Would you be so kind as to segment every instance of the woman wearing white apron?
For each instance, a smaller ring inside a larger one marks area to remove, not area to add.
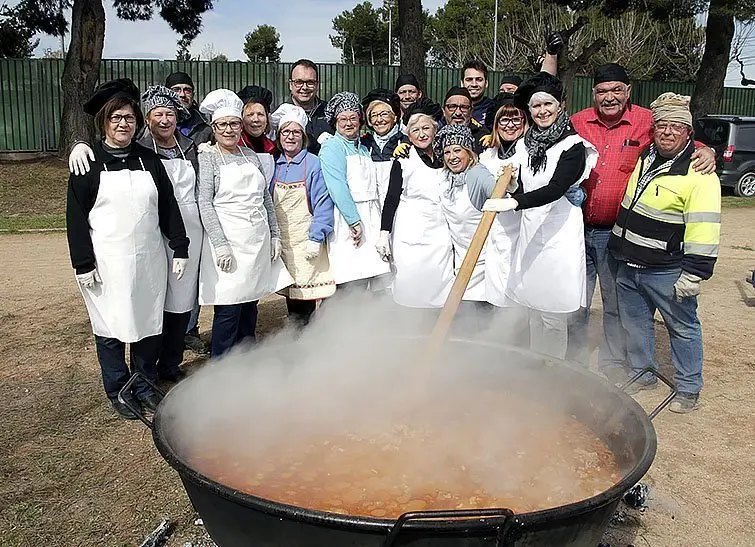
[[[197,152],[195,143],[177,130],[177,123],[186,119],[190,115],[181,102],[177,93],[163,86],[150,86],[142,96],[142,107],[146,117],[147,129],[138,142],[144,146],[152,149],[158,154],[172,182],[174,194],[182,215],[187,234],[190,240],[189,259],[183,277],[179,280],[172,276],[168,278],[160,356],[157,366],[158,378],[169,381],[177,381],[186,376],[179,366],[183,360],[186,332],[192,311],[197,302],[198,292],[199,267],[203,236],[203,231],[197,203]],[[166,239],[166,251],[170,257],[171,250]]]
[[[380,238],[376,248],[385,261],[392,258],[395,270],[392,291],[394,301],[403,306],[418,308],[435,308],[443,306],[454,280],[454,255],[450,231],[441,204],[443,185],[442,161],[435,155],[432,144],[437,130],[437,121],[443,115],[440,106],[428,99],[422,99],[407,109],[404,120],[412,147],[407,158],[396,159],[392,166],[388,191],[383,207]]]
[[[280,292],[285,296],[290,324],[301,328],[308,324],[316,308],[317,301],[334,295],[336,288],[330,269],[325,243],[329,234],[333,231],[334,215],[334,206],[324,182],[318,157],[307,151],[307,138],[305,130],[307,122],[306,112],[300,107],[283,103],[270,117],[276,130],[276,146],[281,150],[270,187],[281,232],[282,258],[295,283]]]
[[[359,133],[363,116],[360,100],[354,93],[342,92],[331,98],[326,107],[326,119],[335,129],[335,135],[325,141],[320,149],[319,156],[326,186],[335,205],[334,231],[328,238],[331,270],[337,285],[352,289],[359,288],[368,289],[371,279],[390,272],[390,265],[381,259],[375,248],[380,230],[380,205],[374,169],[369,152],[359,141]]]
[[[584,230],[581,209],[572,205],[565,195],[570,187],[576,187],[586,179],[597,160],[597,152],[592,145],[578,136],[560,105],[564,88],[558,78],[541,72],[520,86],[515,95],[518,107],[528,108],[534,123],[517,144],[511,161],[517,166],[523,193],[502,199],[487,201],[482,210],[501,212],[522,211],[521,230],[514,257],[514,267],[509,281],[507,295],[530,310],[530,344],[533,349],[561,358],[565,358],[567,345],[567,316],[585,304],[585,261]]]
[[[208,94],[200,106],[200,112],[211,118],[215,145],[201,145],[199,153],[199,207],[205,234],[200,265],[199,304],[214,306],[211,356],[220,356],[245,338],[254,340],[257,318],[257,301],[275,291],[275,267],[280,267],[281,244],[273,203],[267,187],[268,178],[262,171],[262,167],[252,150],[238,145],[242,124],[241,117],[242,103],[236,94],[227,89],[219,89]]]
[[[144,120],[138,105],[139,91],[129,79],[103,83],[84,106],[84,111],[93,116],[103,138],[92,144],[94,160],[88,173],[69,177],[67,203],[67,233],[71,258],[91,322],[105,391],[115,410],[124,418],[135,419],[135,415],[117,399],[118,393],[131,374],[125,360],[125,345],[130,343],[131,371],[139,372],[152,381],[157,381],[156,364],[159,353],[169,264],[161,236],[167,237],[173,253],[170,261],[173,274],[180,279],[186,267],[189,243],[170,180],[159,158],[154,152],[133,141],[134,135]],[[125,394],[132,404],[154,411],[160,400],[146,382],[139,380],[134,383],[131,394]]]

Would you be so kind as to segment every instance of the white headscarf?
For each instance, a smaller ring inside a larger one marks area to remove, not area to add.
[[[201,113],[211,117],[211,122],[215,122],[217,119],[228,116],[232,116],[241,119],[242,115],[243,103],[236,93],[227,89],[218,89],[209,93],[202,102],[199,108]]]

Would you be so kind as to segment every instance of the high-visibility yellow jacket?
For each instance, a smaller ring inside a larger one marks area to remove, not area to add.
[[[644,267],[663,268],[680,267],[685,271],[706,279],[711,277],[718,253],[720,234],[721,189],[718,177],[713,173],[705,175],[695,172],[690,158],[695,149],[691,141],[687,148],[673,164],[654,176],[646,186],[638,192],[638,182],[650,167],[648,159],[649,150],[642,154],[629,181],[609,242],[609,249],[613,256],[619,260]]]

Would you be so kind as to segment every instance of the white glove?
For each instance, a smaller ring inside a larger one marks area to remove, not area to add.
[[[322,244],[316,241],[308,240],[304,256],[308,260],[314,261],[319,257],[321,250]]]
[[[513,210],[518,206],[518,202],[513,198],[505,198],[501,199],[487,199],[484,204],[482,210],[484,212],[505,212]]]
[[[77,281],[81,284],[82,287],[89,289],[93,289],[96,283],[101,283],[101,279],[96,268],[91,271],[83,274],[77,274],[76,277]]]
[[[363,230],[362,225],[360,220],[358,222],[350,226],[351,237],[354,243],[354,246],[357,247],[361,244],[361,242],[363,235]]]
[[[188,259],[182,258],[174,258],[172,262],[172,272],[176,275],[176,279],[179,280],[183,277],[186,267]]]
[[[327,132],[322,132],[317,138],[317,142],[322,145],[326,141],[333,136],[332,134]]]
[[[233,262],[233,254],[231,249],[228,245],[224,245],[215,249],[216,259],[216,264],[222,272],[230,272]]]
[[[390,232],[381,229],[378,240],[376,244],[376,249],[382,260],[387,262],[391,259],[390,238]]]
[[[674,285],[674,289],[675,297],[678,302],[681,302],[683,298],[697,296],[700,294],[700,286],[701,278],[683,270],[680,276]]]
[[[75,175],[82,176],[90,170],[90,161],[94,163],[95,157],[92,148],[87,143],[79,142],[72,149],[68,159],[69,161],[69,171]]]
[[[272,237],[271,240],[271,261],[274,262],[278,260],[281,256],[282,250],[282,246],[280,238]]]
[[[513,166],[511,178],[508,186],[507,187],[507,193],[512,194],[517,190],[519,186],[518,178],[519,170],[518,166]]]

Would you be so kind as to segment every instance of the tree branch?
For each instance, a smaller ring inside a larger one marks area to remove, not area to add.
[[[586,65],[590,58],[601,50],[607,43],[605,39],[601,38],[598,38],[582,50],[581,54],[575,59],[574,63],[578,66],[582,66]]]

